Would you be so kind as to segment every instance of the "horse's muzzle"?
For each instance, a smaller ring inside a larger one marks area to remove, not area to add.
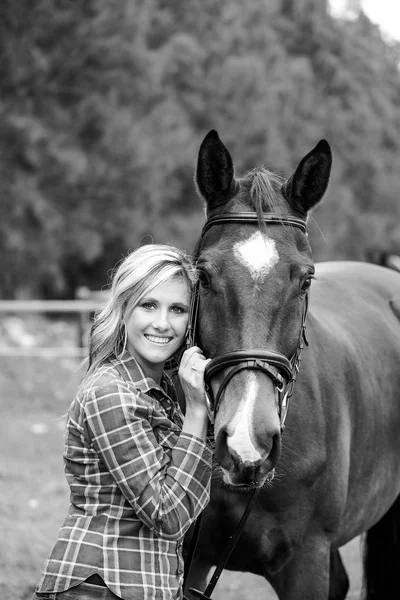
[[[251,461],[243,461],[239,455],[229,448],[226,442],[226,434],[220,432],[217,437],[216,442],[216,450],[215,457],[222,469],[224,481],[227,485],[247,487],[260,487],[265,483],[267,479],[271,479],[271,475],[280,457],[281,449],[281,435],[277,434],[273,436],[271,446],[269,452],[265,454],[265,457],[253,462]]]

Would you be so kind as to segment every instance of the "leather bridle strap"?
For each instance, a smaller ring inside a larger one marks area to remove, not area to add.
[[[197,323],[198,315],[199,304],[198,297],[198,281],[195,288],[192,292],[190,301],[188,322],[186,336],[186,343],[187,349],[195,345],[195,339]]]
[[[248,517],[257,498],[261,488],[254,488],[251,494],[244,512],[234,533],[229,536],[228,542],[221,557],[220,561],[213,574],[204,592],[198,590],[193,588],[189,588],[189,591],[195,596],[204,600],[211,600],[211,595],[218,581],[220,576],[228,561],[230,556],[236,545],[238,539],[243,529]]]
[[[218,391],[213,404],[210,402],[208,407],[210,420],[213,422],[219,407],[220,399],[226,387],[231,379],[241,370],[258,370],[264,372],[272,381],[277,391],[281,393],[292,377],[292,366],[290,360],[283,355],[270,351],[259,349],[253,349],[251,350],[240,350],[224,354],[214,359],[206,366],[205,373],[205,380],[206,390],[208,398],[212,394],[210,386],[210,380],[215,373],[223,369],[231,367],[231,368],[218,387]],[[279,405],[279,414],[282,408]],[[284,376],[280,373],[283,372]]]
[[[238,213],[225,213],[209,218],[203,227],[201,237],[203,237],[208,230],[214,225],[221,224],[238,224],[236,223],[249,224],[263,222],[267,224],[287,225],[300,228],[304,234],[307,230],[305,221],[299,218],[290,215],[268,214],[264,214],[260,220],[256,213],[252,212],[242,212]]]
[[[272,351],[261,349],[242,349],[223,354],[213,359],[212,362],[208,363],[205,369],[205,378],[209,379],[219,370],[236,364],[246,360],[265,361],[283,370],[287,378],[290,379],[292,374],[292,366],[290,360],[282,354]]]
[[[241,370],[260,370],[269,376],[274,384],[278,389],[283,390],[284,380],[277,370],[266,363],[262,363],[259,359],[254,360],[250,358],[246,358],[233,368],[228,373],[220,384],[215,400],[214,413],[217,413],[219,406],[220,399],[229,381]]]

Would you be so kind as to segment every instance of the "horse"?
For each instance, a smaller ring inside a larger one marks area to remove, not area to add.
[[[199,279],[196,301],[195,341],[211,360],[205,372],[211,418],[214,422],[215,457],[209,505],[203,513],[199,537],[185,588],[187,598],[197,597],[190,589],[204,590],[211,567],[216,566],[243,513],[251,490],[258,489],[258,497],[226,566],[229,570],[255,573],[268,580],[280,600],[345,600],[350,583],[339,549],[355,537],[365,534],[363,562],[365,599],[400,598],[400,278],[398,272],[373,264],[351,261],[313,262],[306,224],[311,211],[324,197],[330,178],[333,155],[328,141],[322,140],[302,158],[289,178],[261,165],[237,179],[231,155],[215,130],[207,134],[199,149],[195,179],[197,191],[205,206],[207,220],[195,249]],[[187,557],[191,532],[185,538],[184,552]]]

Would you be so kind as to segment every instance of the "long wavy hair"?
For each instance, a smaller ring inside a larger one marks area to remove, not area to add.
[[[83,379],[82,383],[94,372],[96,368],[112,355],[119,356],[124,352],[126,344],[125,320],[141,299],[157,286],[173,279],[180,279],[186,282],[192,292],[197,277],[196,271],[190,256],[174,246],[166,244],[147,244],[133,251],[116,267],[111,277],[109,297],[100,310],[95,313],[89,337],[89,346],[88,367]]]

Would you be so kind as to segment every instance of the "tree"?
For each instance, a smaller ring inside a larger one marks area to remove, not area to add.
[[[382,39],[379,29],[361,13],[354,21],[336,20],[328,13],[326,0],[285,0],[211,1],[122,0],[116,4],[101,0],[23,0],[19,3],[4,0],[0,8],[0,75],[3,93],[0,102],[0,212],[0,296],[7,297],[24,296],[69,297],[78,285],[101,288],[108,272],[128,250],[150,240],[172,242],[191,251],[203,221],[202,206],[194,190],[193,175],[199,144],[209,129],[217,128],[234,157],[238,175],[262,162],[291,172],[300,157],[324,136],[334,149],[334,167],[327,199],[314,213],[316,223],[311,232],[315,258],[364,258],[372,245],[397,240],[399,181],[398,170],[400,115],[399,45]]]

